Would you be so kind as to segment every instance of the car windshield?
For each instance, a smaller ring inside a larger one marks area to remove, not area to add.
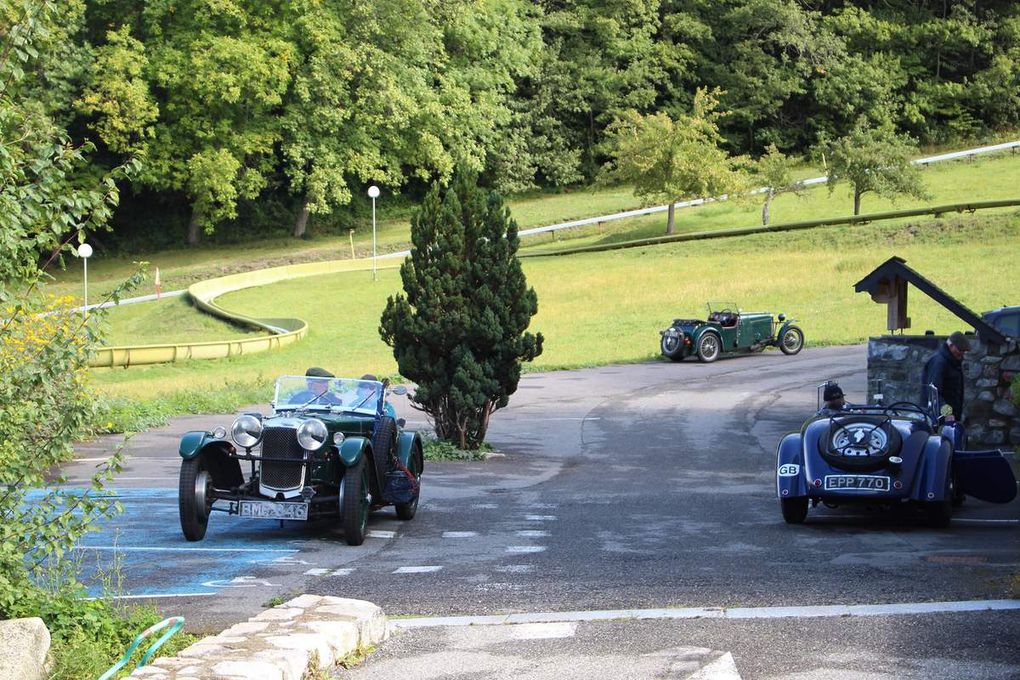
[[[382,382],[345,378],[332,378],[305,376],[281,376],[276,382],[274,408],[279,411],[300,409],[350,411],[367,414],[376,414],[383,392]]]

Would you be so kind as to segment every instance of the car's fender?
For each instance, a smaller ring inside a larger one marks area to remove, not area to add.
[[[789,433],[781,441],[777,449],[776,473],[777,494],[779,498],[786,498],[806,496],[808,493],[803,462],[803,436],[799,433]]]
[[[192,460],[202,455],[204,461],[204,465],[211,475],[215,487],[224,489],[239,486],[244,483],[239,461],[231,455],[237,451],[229,441],[215,438],[211,433],[203,431],[189,431],[182,436],[179,448],[179,454],[183,460]]]
[[[710,323],[705,323],[694,329],[691,334],[691,350],[696,353],[698,345],[705,333],[712,333],[721,338],[721,329],[717,326]]]
[[[370,447],[370,442],[367,438],[363,437],[352,436],[345,439],[339,447],[339,455],[343,463],[346,467],[350,467],[356,464]]]
[[[775,335],[774,340],[778,341],[789,327],[795,325],[796,319],[792,318],[787,318],[777,330]]]
[[[397,454],[401,464],[406,467],[410,467],[410,461],[416,447],[423,450],[423,443],[418,432],[411,432],[405,431],[400,433],[398,441],[398,450]]]
[[[952,462],[952,444],[948,439],[936,435],[930,436],[922,451],[919,467],[910,495],[911,500],[927,502],[945,500],[947,475]]]

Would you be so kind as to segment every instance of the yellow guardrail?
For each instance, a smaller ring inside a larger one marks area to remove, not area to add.
[[[225,294],[248,288],[267,285],[286,280],[336,273],[368,270],[372,268],[372,260],[359,259],[314,262],[283,266],[224,276],[195,283],[188,288],[188,294],[196,306],[203,311],[232,323],[263,331],[268,331],[271,335],[239,340],[104,347],[97,349],[90,363],[92,367],[124,367],[203,359],[219,359],[261,352],[285,346],[302,339],[308,332],[308,322],[298,318],[254,318],[232,312],[217,305],[215,299]],[[397,267],[402,260],[397,260],[394,264],[382,265],[378,268]]]

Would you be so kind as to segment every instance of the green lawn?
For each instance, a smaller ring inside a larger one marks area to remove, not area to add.
[[[163,251],[147,255],[151,271],[158,266],[164,291],[184,288],[194,282],[226,274],[298,262],[352,257],[347,235],[316,238],[310,241],[289,238],[265,240],[226,246],[204,246]],[[1016,177],[1020,176],[1020,156],[1006,153],[970,161],[954,161],[933,165],[924,171],[934,198],[929,202],[903,200],[893,203],[865,194],[862,209],[873,212],[894,207],[1016,197]],[[508,203],[521,229],[633,209],[641,206],[628,187],[571,190],[553,194],[532,194],[511,198]],[[548,234],[525,238],[523,249],[542,249],[659,235],[664,233],[665,217],[664,213],[646,217],[607,223],[602,228],[592,227],[567,230],[555,236]],[[728,202],[677,211],[677,225],[680,232],[747,226],[760,223],[760,202],[755,199],[744,202]],[[852,209],[852,202],[843,188],[830,197],[824,186],[810,190],[804,198],[783,195],[773,205],[773,222],[847,215]],[[94,303],[135,269],[135,256],[108,256],[98,251],[90,261],[90,298]],[[406,216],[378,222],[378,250],[379,254],[406,249],[409,244],[409,223]],[[67,270],[53,272],[56,280],[49,286],[54,293],[80,295],[82,276],[80,262],[72,256]],[[366,223],[353,233],[356,257],[371,256],[372,248],[370,223]],[[820,168],[804,166],[795,173],[799,178],[821,175]],[[134,294],[154,293],[151,282]]]
[[[1007,214],[928,219],[905,223],[823,228],[809,231],[673,244],[564,257],[533,258],[523,261],[528,280],[539,294],[539,312],[531,328],[546,335],[545,353],[530,367],[534,370],[651,359],[658,355],[658,332],[675,316],[700,315],[707,300],[735,300],[743,309],[784,312],[801,320],[809,345],[854,343],[884,332],[885,309],[853,291],[853,284],[889,256],[899,256],[976,311],[1018,302],[1020,267],[1014,266],[1020,254],[1020,210]],[[143,398],[188,388],[220,388],[226,380],[250,380],[303,371],[308,365],[323,365],[339,374],[396,373],[393,356],[377,335],[379,317],[387,298],[401,289],[397,269],[385,269],[375,283],[368,271],[317,277],[235,292],[218,299],[222,307],[253,316],[298,316],[311,322],[308,338],[281,350],[229,360],[93,371],[94,381],[106,392]],[[909,303],[915,330],[953,331],[962,323],[915,291]]]

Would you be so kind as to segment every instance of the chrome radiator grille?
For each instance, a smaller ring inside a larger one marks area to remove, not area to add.
[[[270,427],[265,429],[262,442],[261,485],[278,490],[295,489],[301,487],[304,467],[300,465],[274,463],[273,460],[302,460],[305,453],[298,443],[295,428]]]

